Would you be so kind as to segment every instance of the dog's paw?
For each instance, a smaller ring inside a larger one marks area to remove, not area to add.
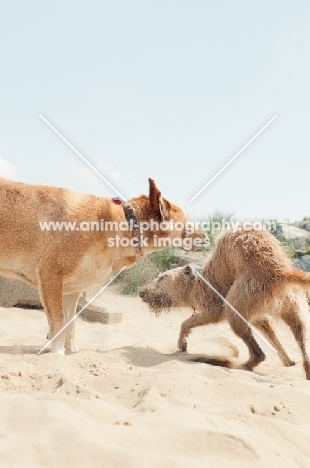
[[[290,367],[295,365],[296,364],[295,361],[294,361],[290,359],[284,362],[284,364],[285,367]]]
[[[78,353],[79,351],[79,349],[75,343],[70,343],[72,344],[65,345],[66,351],[70,353]]]
[[[181,352],[187,352],[187,342],[185,341],[186,342],[180,343],[179,342],[178,347],[180,351]]]

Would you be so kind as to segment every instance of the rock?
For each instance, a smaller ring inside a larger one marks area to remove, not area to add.
[[[114,312],[113,313],[109,312],[105,309],[92,304],[91,304],[78,316],[83,320],[89,322],[93,322],[105,324],[113,324],[122,322],[122,313],[118,313]]]
[[[10,279],[0,275],[0,307],[17,307],[31,309],[43,309],[38,292],[36,289],[18,280]],[[122,321],[122,313],[110,313],[102,306],[102,300],[99,296],[92,303],[87,306],[79,316],[84,320],[91,322],[99,322],[105,324],[118,323]],[[90,288],[83,293],[79,300],[77,311],[81,310],[93,297],[102,287],[102,285]]]
[[[91,322],[98,322],[106,324],[116,323],[120,323],[122,320],[122,313],[116,312],[108,312],[104,305],[104,291],[100,294],[94,299],[92,298],[102,289],[103,285],[94,285],[83,292],[82,296],[80,298],[78,306],[78,311],[82,308],[91,300],[93,301],[87,307],[80,315],[83,320]]]
[[[15,280],[0,276],[0,307],[12,307],[16,306],[26,308],[43,308],[37,290],[23,282]]]
[[[295,267],[305,271],[310,272],[310,255],[308,254],[304,255],[303,255],[295,259],[294,262]]]
[[[281,237],[284,239],[294,239],[298,238],[302,239],[310,237],[309,236],[309,232],[308,232],[304,229],[285,223],[278,223],[276,227],[276,229],[274,233],[278,238]]]
[[[276,229],[273,233],[281,243],[282,242],[286,243],[296,254],[303,254],[307,253],[310,249],[310,235],[308,231],[299,228],[293,225],[285,223],[277,223]]]
[[[293,224],[295,225],[295,226],[301,229],[305,230],[309,232],[310,230],[310,220],[309,218],[305,218],[304,220]]]

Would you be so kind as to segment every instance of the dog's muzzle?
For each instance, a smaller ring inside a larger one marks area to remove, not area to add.
[[[144,290],[142,290],[139,294],[140,298],[151,307],[156,308],[169,308],[172,306],[172,302],[169,296],[165,295],[155,294],[149,294]]]

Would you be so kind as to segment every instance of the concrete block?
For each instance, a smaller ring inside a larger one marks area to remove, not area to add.
[[[28,308],[43,309],[38,292],[36,289],[20,281],[7,278],[0,275],[0,307],[15,307]],[[102,304],[102,299],[98,297],[79,315],[80,318],[89,322],[97,322],[105,324],[120,323],[122,320],[122,313],[112,313],[107,311]],[[77,311],[81,310],[87,303],[103,286],[95,286],[83,292],[79,300]]]
[[[120,323],[122,320],[122,313],[110,313],[104,308],[100,306],[96,305],[92,303],[85,309],[83,311],[79,316],[82,320],[89,322],[99,322],[105,324],[109,324]]]
[[[43,308],[37,290],[23,282],[15,280],[0,276],[0,307],[12,307],[16,306],[20,307],[39,308]]]

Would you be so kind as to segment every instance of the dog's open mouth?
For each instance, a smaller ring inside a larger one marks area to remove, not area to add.
[[[148,293],[144,290],[142,290],[139,295],[143,302],[144,302],[148,305],[150,312],[154,313],[157,316],[164,312],[169,312],[172,306],[172,302],[168,295],[150,294]]]

